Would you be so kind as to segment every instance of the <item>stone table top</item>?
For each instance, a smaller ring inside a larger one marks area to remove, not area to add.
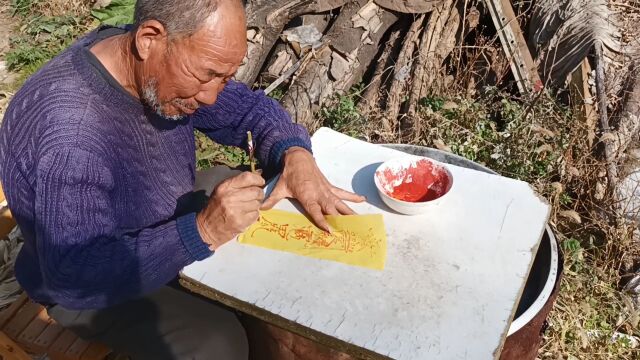
[[[548,219],[549,205],[525,182],[445,164],[453,176],[453,187],[438,206],[421,215],[408,216],[395,213],[383,204],[373,183],[373,175],[378,165],[386,160],[407,155],[398,151],[357,140],[323,127],[312,136],[314,155],[320,168],[334,185],[368,196],[368,203],[352,205],[356,213],[383,213],[388,238],[385,270],[378,271],[231,242],[220,248],[212,257],[184,268],[181,273],[182,283],[191,289],[269,322],[358,357],[406,359],[498,359]],[[284,210],[299,211],[291,201],[283,201],[276,206]]]

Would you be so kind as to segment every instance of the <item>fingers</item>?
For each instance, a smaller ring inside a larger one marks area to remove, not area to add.
[[[266,200],[262,205],[260,209],[263,210],[268,210],[272,208],[281,200],[287,197],[287,192],[282,182],[278,181],[274,189]]]
[[[321,206],[316,202],[308,202],[303,204],[303,206],[311,218],[314,223],[321,229],[331,234],[331,229],[328,223],[324,217]]]
[[[228,180],[230,186],[237,189],[251,187],[264,187],[266,181],[258,174],[253,173],[249,172],[244,172]]]
[[[333,186],[331,190],[334,195],[343,200],[359,203],[366,201],[366,197],[350,192],[344,190]]]
[[[261,203],[264,199],[265,195],[263,189],[259,187],[246,187],[248,188],[236,189],[233,200],[240,202],[250,202],[257,201]]]
[[[346,204],[342,201],[340,201],[336,203],[336,208],[339,212],[340,214],[345,215],[355,215],[356,213]]]
[[[247,226],[243,231],[245,231],[248,227],[252,225],[256,222],[258,221],[260,215],[259,211],[256,210],[251,212],[246,213],[245,218]]]

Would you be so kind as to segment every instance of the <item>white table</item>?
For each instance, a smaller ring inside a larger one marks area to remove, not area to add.
[[[437,208],[419,216],[406,216],[393,213],[380,200],[373,182],[373,173],[378,164],[388,159],[407,155],[394,150],[362,142],[323,128],[312,137],[314,154],[320,167],[333,184],[367,196],[370,203],[352,205],[358,213],[383,213],[388,237],[386,266],[382,272],[232,242],[223,246],[213,257],[186,267],[181,274],[183,283],[191,289],[274,324],[356,356],[369,358],[386,357],[397,359],[497,359],[499,355],[522,292],[548,217],[549,207],[526,183],[445,164],[454,176],[453,187]],[[297,211],[291,202],[283,201],[276,208]]]

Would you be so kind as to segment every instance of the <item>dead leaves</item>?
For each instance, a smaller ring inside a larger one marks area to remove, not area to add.
[[[558,214],[559,216],[572,221],[577,224],[582,224],[582,219],[581,217],[576,211],[572,210],[563,210],[565,211],[560,211]]]
[[[452,152],[452,149],[441,140],[439,139],[437,139],[433,141],[434,146],[436,146],[436,148],[442,151],[451,152]]]

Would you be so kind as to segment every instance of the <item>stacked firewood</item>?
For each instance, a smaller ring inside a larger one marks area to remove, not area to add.
[[[402,115],[414,113],[417,100],[425,96],[436,79],[443,62],[455,48],[463,17],[457,0],[252,0],[247,3],[249,49],[245,64],[240,69],[235,78],[249,84],[271,84],[266,91],[270,92],[277,88],[282,92],[281,102],[292,115],[293,120],[310,128],[315,128],[313,113],[337,94],[343,94],[366,77],[367,86],[362,95],[361,110],[381,106],[384,113],[384,131],[395,132],[400,128],[414,125],[407,121],[401,124]]]

